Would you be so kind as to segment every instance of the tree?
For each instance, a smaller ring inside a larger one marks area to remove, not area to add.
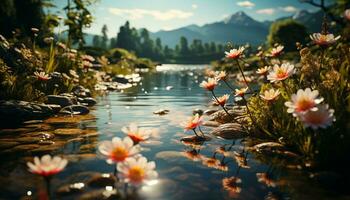
[[[94,0],[67,0],[67,6],[63,9],[66,11],[66,15],[67,19],[65,19],[64,24],[69,27],[68,28],[68,45],[70,45],[70,43],[77,44],[78,42],[80,49],[86,41],[84,39],[83,28],[87,27],[91,27],[90,26],[92,22],[92,17],[90,12],[87,8],[92,4]]]
[[[187,39],[183,36],[180,38],[179,53],[180,55],[184,56],[188,55],[189,52],[188,43]]]
[[[95,35],[94,34],[93,41],[92,42],[94,47],[100,47],[101,46],[100,37],[101,36]]]
[[[6,37],[10,37],[15,29],[19,30],[21,32],[21,36],[32,36],[31,28],[37,28],[41,29],[44,23],[44,19],[45,17],[43,9],[43,0],[2,0],[0,4],[0,33]]]
[[[198,39],[194,39],[192,42],[191,46],[190,47],[191,53],[194,55],[198,55],[203,53],[204,51],[203,44],[202,46],[202,41]]]
[[[217,51],[217,50],[215,42],[211,42],[210,45],[210,52],[212,53],[216,53]]]
[[[208,54],[211,53],[210,44],[209,43],[205,43],[204,46],[204,52]]]
[[[296,45],[295,47],[296,42],[306,43],[305,42],[308,35],[305,26],[293,20],[289,19],[281,21],[279,21],[275,22],[271,25],[269,34],[267,39],[268,45],[272,47],[276,42],[285,46],[285,51],[295,51],[296,49]]]
[[[107,25],[103,25],[102,30],[101,29],[102,36],[101,40],[100,45],[101,48],[106,49],[107,47],[108,38],[107,34],[108,30]]]
[[[153,40],[150,39],[149,33],[147,29],[142,29],[141,32],[141,53],[140,55],[145,57],[152,58],[154,55],[154,44]]]
[[[111,38],[110,41],[109,48],[111,49],[116,47],[116,38]]]

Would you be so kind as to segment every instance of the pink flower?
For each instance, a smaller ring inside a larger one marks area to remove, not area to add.
[[[226,58],[235,59],[240,58],[242,55],[245,49],[245,47],[240,47],[237,49],[232,49],[228,52],[225,52]]]
[[[268,72],[270,68],[271,67],[266,66],[265,67],[259,68],[256,72],[257,74],[262,75],[266,75]]]
[[[293,65],[289,63],[284,63],[280,66],[276,65],[275,64],[272,71],[267,75],[267,79],[273,82],[281,81],[286,79],[295,73],[294,65]]]
[[[105,141],[100,144],[98,148],[101,154],[107,158],[107,163],[111,164],[114,163],[125,162],[126,158],[131,157],[136,155],[140,152],[140,148],[139,145],[134,145],[132,140],[128,137],[125,137],[122,141],[120,137],[115,137],[110,141]]]
[[[226,80],[227,75],[225,71],[220,71],[218,74],[217,72],[215,78],[218,80]]]
[[[272,48],[272,49],[269,56],[274,57],[276,57],[282,54],[284,47],[285,46],[280,45],[275,48]]]
[[[84,60],[82,64],[84,66],[82,67],[86,69],[91,67],[94,65],[92,63],[86,60]]]
[[[247,91],[248,89],[248,87],[244,88],[238,89],[235,89],[235,96],[239,96],[243,97]]]
[[[128,126],[130,127],[124,127],[123,126],[122,131],[126,134],[133,140],[134,144],[139,144],[137,143],[142,142],[148,140],[157,130],[154,129],[138,128],[137,124],[133,123],[132,123]]]
[[[348,20],[350,21],[350,9],[346,9],[344,13],[344,17]]]
[[[273,101],[280,95],[280,91],[277,89],[278,90],[274,90],[273,88],[269,90],[266,90],[263,95],[260,95],[261,98],[267,101]]]
[[[52,157],[49,155],[45,155],[39,159],[38,157],[34,157],[34,163],[28,162],[27,163],[28,168],[29,166],[29,171],[35,174],[41,175],[46,177],[54,175],[62,171],[66,166],[68,162],[67,160],[57,156],[53,157]]]
[[[44,72],[34,72],[34,74],[38,80],[43,81],[47,81],[52,78],[47,74]]]
[[[312,129],[325,128],[332,125],[332,122],[335,121],[334,112],[334,110],[332,109],[328,109],[328,104],[323,104],[325,105],[318,105],[316,110],[310,110],[300,115],[299,116],[300,121],[303,123],[304,127],[311,127]]]
[[[95,60],[95,58],[89,55],[85,54],[86,55],[82,55],[81,58],[85,61],[94,62]]]
[[[196,128],[199,126],[203,123],[203,117],[201,116],[198,115],[200,114],[196,114],[195,116],[189,118],[188,122],[184,124],[184,128],[186,131],[195,129]]]
[[[214,90],[216,85],[218,84],[217,79],[213,78],[209,78],[208,81],[202,81],[202,84],[201,82],[200,87],[204,88],[210,91],[213,91]]]
[[[319,33],[315,33],[311,35],[310,36],[311,40],[316,44],[322,46],[327,46],[335,43],[340,37],[340,36],[335,37],[333,34],[325,34]]]
[[[217,102],[215,98],[213,98],[214,103],[216,103],[220,105],[220,106],[224,106],[229,98],[229,96],[230,95],[226,94],[222,96],[217,98]]]
[[[322,102],[324,98],[316,98],[319,94],[318,90],[311,91],[310,87],[305,89],[306,90],[299,89],[296,94],[293,94],[290,101],[285,102],[285,106],[287,106],[288,107],[287,112],[289,113],[293,113],[294,116],[297,116],[297,114],[305,112],[311,110],[316,111],[317,109],[316,105]]]
[[[158,173],[155,170],[156,165],[154,161],[148,162],[146,158],[141,156],[142,157],[134,158],[127,158],[125,162],[118,164],[117,168],[120,173],[121,178],[127,183],[129,183],[135,186],[138,186],[145,183],[150,183],[150,181],[154,180],[158,177]]]

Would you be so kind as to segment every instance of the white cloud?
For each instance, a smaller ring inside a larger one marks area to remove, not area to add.
[[[273,8],[268,8],[264,9],[261,9],[256,11],[256,13],[261,14],[269,15],[273,15],[275,13],[275,9]]]
[[[295,7],[293,6],[287,6],[285,7],[280,7],[281,10],[285,12],[295,12],[299,10]]]
[[[236,5],[243,7],[251,8],[255,6],[255,4],[250,1],[241,1],[236,3],[238,4]]]
[[[192,4],[192,8],[194,9],[197,9],[198,7],[198,5],[196,4]]]
[[[147,16],[151,16],[157,20],[164,21],[175,19],[185,19],[190,17],[193,16],[193,13],[180,10],[173,9],[165,11],[156,10],[136,9],[127,9],[113,8],[109,8],[109,12],[115,15],[123,17],[129,19],[133,20],[145,18],[143,17]]]

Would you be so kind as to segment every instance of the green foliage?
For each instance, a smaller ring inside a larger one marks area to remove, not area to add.
[[[324,167],[335,167],[329,165],[333,162],[343,160],[344,162],[348,161],[347,156],[347,152],[349,152],[350,140],[349,120],[350,114],[350,56],[349,46],[345,41],[336,46],[325,48],[305,48],[300,51],[300,56],[301,68],[297,68],[297,73],[292,77],[282,82],[274,83],[264,83],[261,85],[260,94],[270,88],[280,89],[281,94],[277,100],[271,103],[264,101],[258,96],[254,96],[249,99],[249,106],[258,125],[257,129],[261,131],[267,137],[278,142],[282,139],[286,146],[300,154],[307,160],[311,160],[319,164]],[[304,89],[309,88],[319,91],[320,95],[329,106],[331,108],[335,110],[334,114],[336,119],[332,126],[325,129],[320,128],[316,130],[309,128],[304,128],[302,122],[287,112],[287,108],[283,102],[290,101],[292,94],[294,94],[300,89]]]
[[[0,6],[0,32],[3,36],[8,37],[13,36],[12,31],[15,31],[23,37],[27,36],[32,36],[31,29],[33,27],[38,28],[42,28],[44,20],[44,14],[42,6],[43,2],[42,0],[2,0]]]
[[[112,49],[108,52],[107,57],[112,64],[111,66],[106,68],[107,70],[108,71],[114,75],[119,71],[112,68],[125,68],[129,70],[130,71],[132,71],[137,68],[149,68],[151,69],[155,67],[155,63],[153,63],[150,59],[142,58],[137,58],[135,54],[128,51],[124,49],[119,48],[116,48]]]
[[[273,47],[276,43],[284,45],[285,49],[288,52],[297,50],[296,49],[296,42],[305,43],[305,42],[307,38],[308,37],[305,26],[293,20],[289,19],[281,21],[279,21],[275,22],[271,25],[269,34],[267,38],[267,41],[270,47]]]
[[[181,37],[178,44],[175,49],[173,49],[166,45],[163,48],[162,42],[160,38],[152,39],[148,30],[144,29],[138,32],[135,28],[130,27],[130,23],[126,22],[123,26],[120,27],[119,32],[116,38],[111,38],[110,44],[110,48],[122,48],[135,53],[138,57],[145,57],[153,60],[160,61],[168,63],[176,62],[177,63],[208,63],[213,60],[219,59],[222,55],[223,45],[218,43],[218,45],[213,42],[203,44],[201,40],[194,39],[190,45],[186,37]],[[94,38],[94,46],[98,46],[101,39],[101,37]]]
[[[88,11],[88,6],[92,4],[95,0],[68,0],[67,6],[64,8],[66,11],[66,18],[64,21],[64,25],[68,26],[68,44],[79,44],[79,48],[80,47],[85,43],[83,35],[83,28],[88,27],[89,27],[92,22],[92,17],[89,10]]]

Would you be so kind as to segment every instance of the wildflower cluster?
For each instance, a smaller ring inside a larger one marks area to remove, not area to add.
[[[255,73],[244,71],[244,67],[249,65],[245,55],[246,47],[233,48],[225,53],[226,60],[231,62],[231,70],[225,66],[226,71],[206,71],[208,78],[199,85],[213,95],[213,104],[221,106],[227,115],[232,117],[228,122],[235,122],[241,125],[245,131],[259,133],[275,140],[280,143],[283,139],[283,143],[293,147],[302,155],[309,158],[318,158],[330,148],[329,141],[336,141],[341,143],[342,148],[346,148],[346,142],[341,140],[350,135],[344,134],[348,128],[346,119],[350,112],[346,109],[349,105],[349,79],[350,69],[347,63],[350,63],[349,56],[349,45],[341,43],[342,37],[328,32],[325,27],[322,33],[315,33],[310,36],[312,46],[303,48],[301,44],[298,44],[302,63],[290,60],[286,60],[288,52],[284,53],[284,45],[277,44],[269,50],[264,51],[261,46],[256,56],[259,60],[255,63],[256,67]],[[239,105],[245,108],[245,114],[238,114],[234,107],[227,106],[230,97],[230,93],[236,97],[233,102],[242,101]],[[220,82],[227,86],[230,92],[220,97],[216,97],[216,88],[220,86]],[[200,124],[190,123],[194,126],[187,126],[189,131]],[[230,82],[230,77],[236,77],[235,85]],[[348,9],[343,16],[347,19],[350,14]],[[238,74],[230,74],[235,68]],[[246,120],[238,120],[237,114]]]
[[[116,164],[117,177],[121,179],[125,183],[129,183],[135,186],[139,186],[143,184],[146,184],[153,180],[157,178],[158,175],[155,169],[156,166],[154,161],[149,162],[145,157],[140,154],[141,148],[140,143],[146,142],[149,138],[158,131],[155,129],[150,129],[140,128],[135,124],[131,123],[128,127],[123,127],[122,130],[127,136],[122,139],[118,137],[114,137],[111,141],[103,141],[99,146],[99,152],[105,157],[108,164]]]

